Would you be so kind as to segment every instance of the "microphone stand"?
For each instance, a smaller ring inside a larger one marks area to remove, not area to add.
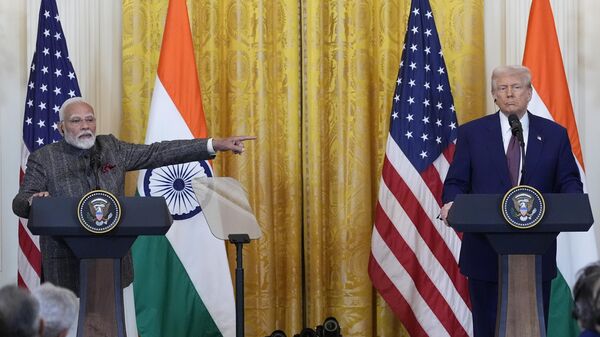
[[[100,169],[101,163],[101,155],[99,149],[96,143],[92,149],[91,155],[90,158],[90,166],[93,171],[93,173],[95,181],[95,190],[99,190],[100,188],[99,175],[98,170]]]
[[[244,306],[244,280],[243,257],[242,249],[244,244],[250,243],[250,238],[248,234],[229,234],[228,238],[230,242],[235,244],[236,248],[236,290],[235,288],[236,296],[235,300],[236,314],[236,337],[244,337],[245,333]]]
[[[518,137],[520,141],[520,145],[521,163],[521,177],[519,185],[524,181],[525,173],[526,173],[525,168],[525,145],[524,143],[522,134]]]
[[[517,137],[520,146],[520,150],[521,178],[518,183],[520,185],[525,175],[525,144],[524,140],[522,127],[520,122],[518,118],[515,114],[511,114],[513,115],[508,116],[509,123],[513,136]]]
[[[99,166],[97,162],[93,167],[95,183],[95,190],[99,190],[100,189],[99,184],[99,173],[98,175]]]

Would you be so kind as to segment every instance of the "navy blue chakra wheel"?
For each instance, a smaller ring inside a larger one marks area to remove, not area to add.
[[[144,192],[146,196],[160,196],[164,197],[174,220],[184,220],[192,217],[199,213],[201,209],[192,187],[192,179],[200,177],[212,177],[212,172],[210,167],[206,161],[201,161],[167,166],[154,169],[148,169],[145,174],[144,179]]]

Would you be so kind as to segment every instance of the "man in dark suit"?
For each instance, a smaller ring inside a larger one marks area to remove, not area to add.
[[[456,194],[474,193],[504,194],[512,187],[519,184],[530,185],[542,193],[582,193],[582,185],[578,169],[571,148],[566,129],[551,121],[534,115],[526,110],[532,96],[531,75],[528,69],[522,66],[505,66],[494,69],[492,76],[492,95],[499,108],[499,112],[477,119],[459,127],[455,155],[445,180],[442,199],[444,204],[440,217],[445,221]],[[498,256],[484,236],[480,234],[465,233],[462,242],[459,265],[461,271],[468,279],[472,308],[475,336],[494,336],[498,290]],[[542,257],[542,270],[544,310],[547,319],[551,280],[556,276],[556,242]],[[516,161],[508,154],[514,146],[519,146],[517,140],[512,135],[508,117],[513,114],[518,117],[523,129],[525,156],[523,164],[518,155]]]
[[[13,211],[18,216],[28,218],[32,197],[60,196],[81,197],[86,193],[99,187],[118,196],[124,196],[125,176],[126,171],[153,168],[187,162],[212,159],[218,151],[231,151],[240,155],[244,149],[243,142],[256,137],[232,137],[221,139],[200,139],[165,141],[149,145],[133,144],[122,142],[112,135],[96,135],[96,120],[92,106],[81,98],[75,97],[65,101],[59,111],[60,119],[59,129],[64,139],[56,143],[47,145],[32,153],[28,159],[26,172],[18,193],[13,200]],[[72,252],[60,238],[41,236],[40,240],[42,259],[42,273],[44,280],[69,289],[79,295],[79,264]],[[123,259],[122,287],[129,285],[133,279],[133,268],[130,252]]]

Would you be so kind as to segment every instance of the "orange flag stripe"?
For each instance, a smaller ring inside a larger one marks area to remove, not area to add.
[[[158,68],[158,77],[191,131],[194,137],[207,137],[207,131],[196,65],[194,56],[192,35],[190,28],[187,7],[185,0],[170,0],[168,10]]]
[[[559,45],[552,11],[549,0],[533,0],[529,20],[523,63],[531,70],[533,86],[553,117],[555,121],[567,129],[574,154],[582,168],[584,168],[582,153],[570,95]]]

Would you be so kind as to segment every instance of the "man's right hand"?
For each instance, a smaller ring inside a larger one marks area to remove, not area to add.
[[[254,136],[236,136],[234,137],[223,138],[221,139],[213,138],[213,148],[216,152],[227,151],[231,151],[236,154],[241,154],[244,150],[244,146],[243,141],[254,140],[257,138]]]
[[[31,197],[29,197],[28,201],[30,206],[31,206],[33,198],[36,197],[48,197],[50,196],[49,192],[45,191],[41,192],[34,193]]]
[[[448,227],[449,225],[447,219],[450,208],[452,207],[453,202],[454,201],[446,203],[441,209],[440,214],[440,218]]]

